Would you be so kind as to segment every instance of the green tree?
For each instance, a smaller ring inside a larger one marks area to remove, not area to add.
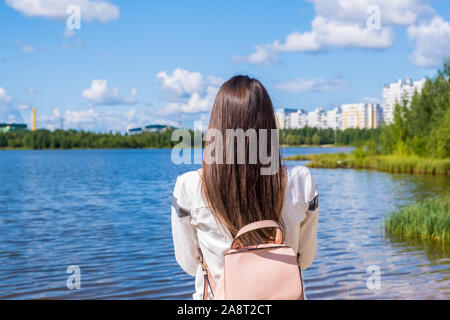
[[[321,139],[320,137],[317,133],[313,135],[312,139],[312,143],[315,145],[320,145]]]

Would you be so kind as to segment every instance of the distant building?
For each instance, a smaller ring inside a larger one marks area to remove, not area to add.
[[[326,122],[326,114],[323,109],[324,108],[318,108],[313,111],[308,113],[307,119],[307,123],[308,127],[313,127],[321,129],[325,129],[327,125]]]
[[[133,128],[128,130],[128,133],[131,134],[138,134],[143,132],[141,127],[137,127],[139,128]]]
[[[302,128],[306,126],[314,128],[323,129],[331,128],[335,130],[339,129],[342,130],[349,128],[362,128],[360,129],[378,128],[382,122],[383,112],[380,104],[370,103],[359,103],[355,104],[343,104],[341,108],[337,107],[326,111],[322,108],[317,108],[313,111],[307,113],[303,110],[291,109],[277,109],[276,114],[277,124],[280,129],[287,128]]]
[[[33,108],[32,111],[32,126],[31,130],[34,131],[37,129],[36,120],[36,108]]]
[[[295,128],[295,123],[291,116],[293,114],[298,112],[298,110],[296,109],[285,108],[283,109],[277,109],[275,116],[276,116],[277,125],[279,129],[290,128]]]
[[[170,127],[166,125],[162,125],[156,124],[154,125],[148,125],[143,128],[143,131],[146,132],[161,132]]]
[[[280,129],[286,128],[290,128],[294,129],[307,127],[313,127],[321,129],[332,128],[337,129],[341,128],[341,116],[339,108],[336,108],[332,110],[325,112],[323,108],[316,108],[314,111],[308,112],[302,109],[290,109],[286,108],[284,109],[277,109],[276,113],[277,125]]]
[[[15,132],[27,130],[27,125],[25,124],[17,124],[13,123],[13,124],[4,123],[0,123],[0,132]]]
[[[336,107],[331,110],[326,111],[326,126],[327,128],[338,129],[342,129],[342,115],[341,110],[337,107]]]
[[[143,127],[133,128],[128,130],[128,133],[131,134],[137,134],[147,132],[162,132],[170,127],[166,125],[162,125],[156,124],[154,125],[148,125]]]
[[[383,120],[383,109],[380,104],[371,103],[369,104],[368,105],[368,111],[367,109],[368,115],[366,120],[366,124],[367,128],[371,128],[376,129],[374,128],[379,128]]]
[[[389,124],[393,122],[393,115],[396,102],[397,103],[401,103],[402,99],[406,98],[408,101],[410,103],[416,89],[418,93],[420,93],[427,79],[424,78],[418,81],[412,81],[409,77],[404,81],[401,79],[393,83],[385,84],[383,88],[383,119],[386,124]]]
[[[302,109],[300,109],[296,111],[298,112],[294,112],[290,114],[290,119],[289,124],[290,122],[290,128],[305,128],[303,127],[307,126],[308,118],[307,120],[308,114]]]
[[[371,103],[359,103],[355,104],[342,104],[342,129],[353,128],[366,129],[370,129],[379,127],[381,122],[382,116],[382,110],[379,104]]]

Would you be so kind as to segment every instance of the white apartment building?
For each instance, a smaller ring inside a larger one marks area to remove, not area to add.
[[[277,125],[279,129],[288,128],[304,128],[305,126],[318,128],[321,129],[331,128],[336,129],[342,129],[342,115],[340,112],[339,108],[335,108],[329,111],[325,112],[322,108],[318,108],[311,112],[307,112],[302,109],[277,109],[276,114]]]
[[[279,129],[290,128],[298,128],[300,121],[300,117],[299,111],[301,114],[301,110],[285,108],[283,109],[279,109],[275,112],[277,124]]]
[[[306,126],[307,124],[307,113],[303,110],[301,109],[291,113],[289,115],[289,128],[302,128]]]
[[[358,103],[356,104],[343,104],[341,108],[342,108],[342,129],[353,128],[367,129],[376,128],[380,126],[382,119],[382,109],[379,104],[371,103]]]
[[[330,128],[343,130],[349,128],[358,128],[363,129],[378,128],[381,124],[383,117],[383,110],[379,104],[371,103],[357,103],[355,104],[343,104],[341,108],[337,107],[327,111],[322,108],[317,108],[313,111],[307,112],[301,109],[277,109],[276,114],[277,124],[280,129],[287,128],[297,129],[307,126],[322,129]]]
[[[342,127],[342,114],[339,108],[337,107],[327,111],[326,114],[326,127],[328,128],[337,129],[341,129]]]
[[[420,93],[427,79],[424,78],[418,81],[412,81],[409,77],[404,81],[401,79],[393,83],[385,84],[383,88],[383,118],[385,123],[389,124],[393,122],[393,116],[395,104],[401,102],[404,97],[410,102],[416,90]]]
[[[308,127],[313,127],[321,129],[325,129],[327,127],[326,120],[326,114],[323,109],[324,108],[318,108],[313,111],[308,113],[307,118],[307,123]]]

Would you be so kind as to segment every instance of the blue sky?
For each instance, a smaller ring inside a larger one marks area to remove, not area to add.
[[[319,107],[327,108],[345,103],[372,101],[381,101],[382,84],[409,76],[415,79],[433,76],[444,57],[450,56],[450,5],[448,0],[345,0],[270,1],[266,0],[236,1],[179,1],[1,0],[0,8],[0,122],[16,121],[30,124],[31,108],[36,107],[38,115],[38,127],[52,129],[60,127],[62,118],[66,128],[100,131],[124,131],[131,127],[154,123],[176,124],[180,116],[183,126],[192,127],[195,120],[203,120],[206,125],[214,97],[221,82],[236,74],[246,74],[258,78],[267,88],[276,108],[291,107],[309,110]],[[68,5],[77,5],[81,11],[81,30],[67,31]],[[374,11],[366,12],[371,4],[379,8],[380,28],[369,29],[367,21]]]

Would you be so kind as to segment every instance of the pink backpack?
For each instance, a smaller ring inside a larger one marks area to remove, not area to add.
[[[209,271],[205,259],[201,258],[204,277],[204,300],[208,299],[208,284],[215,300],[298,300],[304,299],[303,285],[301,272],[296,255],[292,248],[282,243],[283,236],[281,228],[278,223],[272,220],[264,220],[249,224],[240,229],[233,241],[230,248],[224,255],[224,266],[217,288]],[[256,245],[244,246],[240,244],[239,237],[248,232],[262,228],[277,228],[275,242]]]

